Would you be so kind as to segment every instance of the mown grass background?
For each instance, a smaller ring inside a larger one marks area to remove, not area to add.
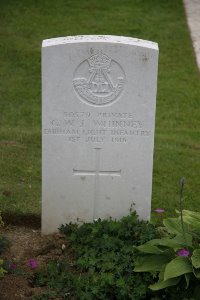
[[[10,215],[10,220],[15,215],[21,216],[31,214],[39,216],[41,203],[41,78],[40,53],[42,40],[55,37],[81,34],[104,34],[129,36],[158,42],[160,50],[159,63],[157,107],[152,200],[152,210],[158,207],[166,208],[165,216],[174,215],[174,209],[178,208],[179,190],[179,180],[183,175],[187,180],[184,196],[184,206],[192,210],[200,210],[200,109],[199,105],[200,95],[200,79],[188,30],[182,0],[108,0],[104,1],[94,0],[0,0],[1,65],[0,70],[1,77],[0,84],[0,152],[0,209],[5,217]]]

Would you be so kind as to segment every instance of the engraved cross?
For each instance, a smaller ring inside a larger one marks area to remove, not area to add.
[[[94,205],[93,214],[93,218],[95,218],[95,203],[97,203],[99,194],[99,177],[102,176],[121,176],[121,169],[119,170],[101,170],[100,167],[100,152],[101,148],[94,148],[95,152],[95,169],[86,170],[80,169],[82,170],[73,169],[73,175],[84,176],[95,176],[95,180],[94,195]]]

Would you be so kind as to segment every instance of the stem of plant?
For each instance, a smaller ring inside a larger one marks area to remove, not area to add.
[[[182,205],[183,201],[183,193],[185,182],[185,178],[181,178],[180,183],[180,200],[179,205],[180,203],[180,209],[181,223],[183,234],[184,241],[185,243],[185,247],[188,248],[187,243],[186,237],[184,224],[183,219],[183,209]]]

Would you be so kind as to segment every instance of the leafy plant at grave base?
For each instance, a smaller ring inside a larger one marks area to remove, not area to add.
[[[6,272],[7,274],[7,272],[3,267],[3,261],[4,260],[0,259],[0,278],[2,278],[3,277]]]
[[[182,210],[182,194],[184,183],[183,181],[181,185],[180,208],[180,212],[176,212],[181,215],[176,218],[168,218],[163,220],[164,230],[167,234],[166,236],[159,239],[153,239],[136,248],[142,253],[136,260],[134,271],[137,272],[149,272],[154,274],[158,274],[158,282],[150,285],[150,289],[156,291],[164,289],[173,286],[178,286],[180,290],[186,288],[185,294],[189,294],[190,297],[194,297],[194,299],[198,299],[200,292],[200,236],[199,232],[200,228],[200,213],[187,210]]]
[[[66,261],[49,263],[46,271],[42,273],[38,273],[35,279],[35,285],[46,286],[52,291],[56,293],[57,297],[63,297],[63,299],[80,299],[84,300],[107,299],[133,299],[137,300],[142,299],[151,299],[155,293],[148,289],[148,285],[154,282],[153,276],[147,273],[141,274],[134,273],[133,270],[137,251],[132,245],[137,246],[153,238],[158,238],[160,236],[154,225],[139,220],[135,212],[129,216],[124,218],[119,221],[105,220],[103,221],[99,220],[92,223],[88,223],[78,227],[77,225],[71,224],[61,226],[60,231],[66,234],[70,241],[75,253],[76,259],[72,268]],[[47,299],[45,294],[34,299]]]
[[[6,249],[10,246],[10,241],[5,237],[0,235],[0,254]]]
[[[4,250],[10,246],[10,242],[3,236],[0,234],[0,256]],[[4,223],[1,216],[1,210],[0,212],[0,230],[4,225]]]

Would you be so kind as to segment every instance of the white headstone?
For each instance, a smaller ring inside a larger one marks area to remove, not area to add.
[[[63,38],[56,38],[43,41],[42,50],[42,84],[43,114],[42,118],[43,128],[42,183],[42,232],[46,234],[55,232],[60,225],[70,222],[89,222],[99,218],[111,218],[117,219],[129,214],[132,205],[142,219],[150,219],[155,116],[158,54],[158,46],[153,42],[117,36],[72,36]]]

